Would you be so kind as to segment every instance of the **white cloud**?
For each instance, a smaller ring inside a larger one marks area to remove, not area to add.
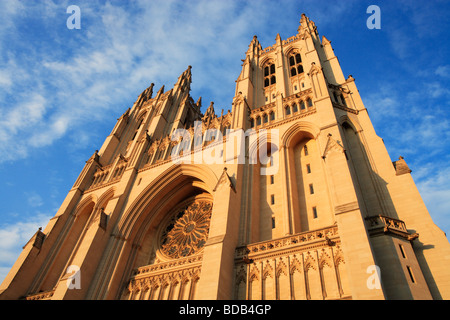
[[[446,150],[449,142],[450,142],[450,124],[449,120],[438,115],[429,114],[427,115],[423,115],[413,120],[405,121],[401,130],[397,130],[398,141],[405,145],[410,145],[415,147],[418,154],[423,153],[424,149],[428,155],[432,153],[439,153]]]
[[[366,96],[362,97],[364,104],[368,110],[372,120],[375,123],[383,124],[387,118],[392,119],[401,116],[400,109],[401,111],[402,105],[399,99],[397,89],[389,83],[381,83],[371,92],[369,92]]]
[[[27,146],[25,142],[27,137],[35,131],[37,127],[39,127],[47,110],[46,98],[36,93],[30,93],[28,99],[24,99],[17,105],[6,111],[0,110],[1,119],[0,120],[0,155],[2,156],[1,160],[12,160],[18,157],[23,157],[27,155]]]
[[[442,77],[449,78],[450,76],[450,65],[440,65],[442,66],[438,66],[435,71],[435,74],[440,76]]]
[[[427,96],[434,98],[438,98],[448,96],[450,95],[450,90],[446,87],[444,87],[441,83],[437,82],[431,82],[426,84]]]
[[[389,37],[390,35],[390,41],[393,51],[398,57],[399,58],[403,60],[410,56],[412,51],[411,48],[411,44],[412,40],[410,39],[409,32],[406,30],[402,30],[402,27],[398,27],[390,30]]]
[[[252,37],[251,29],[263,27],[273,4],[264,2],[212,1],[203,0],[189,3],[177,1],[137,1],[125,7],[121,3],[107,2],[102,6],[89,2],[80,3],[82,18],[82,29],[78,31],[60,30],[48,27],[67,17],[65,11],[61,11],[64,5],[48,0],[41,5],[25,3],[18,13],[32,15],[34,11],[43,14],[44,28],[48,28],[56,38],[43,43],[42,51],[31,47],[32,55],[9,53],[9,59],[2,62],[0,57],[0,70],[6,70],[0,77],[0,93],[9,104],[0,107],[0,114],[4,120],[0,123],[0,162],[26,157],[34,149],[52,145],[56,141],[86,125],[94,126],[96,121],[103,121],[106,113],[120,115],[152,81],[158,86],[165,85],[168,89],[189,65],[193,66],[192,94],[195,100],[201,95],[207,106],[212,99],[219,108],[229,109],[234,92],[234,81],[239,76],[240,61]],[[12,27],[23,22],[8,17]],[[0,38],[0,42],[5,43],[6,39],[21,39],[23,35],[12,38]],[[11,47],[20,44],[12,40]],[[225,64],[236,67],[224,68]]]
[[[0,283],[4,279],[21,252],[23,247],[38,229],[40,227],[45,227],[51,217],[44,214],[37,214],[37,215],[26,220],[19,221],[12,224],[4,224],[0,225]]]
[[[29,147],[42,147],[50,145],[56,140],[60,138],[67,132],[70,122],[67,114],[53,116],[51,120],[47,122],[45,127],[41,128],[35,132],[29,137],[28,142]]]
[[[0,87],[10,87],[12,84],[11,74],[10,74],[9,70],[2,69],[4,70],[0,70]]]
[[[450,168],[439,166],[435,164],[431,164],[422,168],[413,174],[418,189],[435,223],[450,237],[450,222],[448,218],[450,211]]]
[[[33,208],[40,207],[44,204],[42,197],[37,193],[33,191],[34,192],[25,192],[25,195],[27,199],[27,201],[30,207],[35,207]]]

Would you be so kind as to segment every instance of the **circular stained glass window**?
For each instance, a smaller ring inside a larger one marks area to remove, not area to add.
[[[160,252],[169,257],[174,259],[189,256],[198,252],[202,249],[205,244],[208,237],[212,208],[212,202],[205,200],[196,200],[190,204],[183,210],[174,215],[173,217],[166,227],[161,237],[161,245]]]

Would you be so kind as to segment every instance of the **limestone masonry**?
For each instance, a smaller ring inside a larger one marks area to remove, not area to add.
[[[56,300],[65,299],[156,299],[450,299],[450,245],[445,235],[433,222],[423,202],[404,159],[392,162],[381,138],[377,136],[352,76],[345,77],[328,39],[320,36],[314,23],[302,14],[297,34],[283,41],[278,34],[273,45],[264,49],[255,35],[245,54],[230,112],[217,116],[212,102],[203,115],[201,98],[195,100],[190,96],[191,66],[183,72],[172,89],[165,91],[164,86],[155,93],[153,84],[142,93],[132,107],[123,114],[101,148],[89,159],[57,213],[43,230],[38,230],[24,247],[23,251],[0,287],[0,299]]]

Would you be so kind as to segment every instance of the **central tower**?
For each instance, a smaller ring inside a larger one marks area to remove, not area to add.
[[[404,158],[392,162],[380,137],[376,134],[352,76],[344,77],[329,40],[320,37],[314,23],[302,14],[297,34],[285,40],[278,34],[272,46],[263,48],[254,35],[244,58],[230,112],[216,115],[213,101],[203,115],[201,97],[195,100],[190,96],[191,66],[181,74],[173,88],[166,92],[162,86],[154,96],[152,84],[120,118],[101,148],[89,159],[59,210],[43,231],[39,230],[25,246],[22,253],[1,286],[0,298],[5,299],[320,299],[450,299],[450,245],[445,235],[433,222],[418,192]]]

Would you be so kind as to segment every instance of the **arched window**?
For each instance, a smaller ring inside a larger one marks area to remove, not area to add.
[[[270,121],[274,121],[275,119],[275,115],[273,111],[271,111],[269,116],[270,120]]]
[[[273,62],[269,62],[264,68],[264,87],[267,87],[276,83],[275,69],[275,65]]]
[[[290,76],[292,77],[300,74],[304,72],[303,65],[302,67],[302,62],[300,53],[293,53],[289,58],[290,72]]]
[[[257,126],[261,125],[261,117],[258,116],[256,120],[256,122]]]
[[[307,100],[307,105],[308,107],[312,107],[313,105],[312,101],[309,97]]]
[[[295,67],[293,68],[291,68],[291,77],[296,75],[296,71]]]
[[[263,122],[265,125],[268,121],[268,115],[266,114],[264,114],[263,118]]]
[[[300,103],[300,110],[305,110],[306,108],[305,103],[306,102],[302,101]]]
[[[295,60],[294,56],[290,56],[289,60],[290,64],[290,66],[294,66],[296,63],[295,64]]]
[[[297,104],[294,103],[292,109],[293,107],[293,113],[294,113],[298,112],[298,108]]]
[[[286,106],[285,110],[285,114],[288,115],[290,115],[291,114],[291,110],[290,106]]]

